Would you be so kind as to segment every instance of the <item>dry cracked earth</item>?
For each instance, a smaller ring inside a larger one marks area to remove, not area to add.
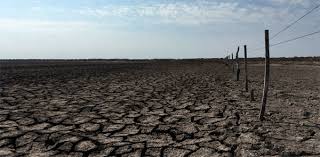
[[[261,122],[258,119],[263,82],[263,64],[249,64],[250,89],[254,89],[256,101],[250,102],[249,93],[244,91],[243,74],[238,82],[233,80],[231,67],[218,60],[170,60],[154,61],[125,61],[121,62],[95,61],[1,61],[0,95],[0,156],[12,157],[17,156],[43,157],[50,156],[62,157],[67,156],[85,157],[120,156],[211,157],[219,156],[226,157],[241,156],[245,157],[268,156],[320,156],[320,67],[315,65],[277,64],[272,65],[272,78],[265,121]]]

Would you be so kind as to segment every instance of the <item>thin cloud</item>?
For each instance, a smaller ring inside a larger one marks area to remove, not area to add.
[[[75,22],[67,21],[69,22],[63,21],[48,21],[29,19],[24,19],[24,20],[8,18],[6,19],[2,18],[1,20],[0,18],[0,29],[3,30],[16,30],[21,31],[25,30],[30,31],[39,31],[58,30],[83,30],[92,28],[95,26],[91,23],[83,22]]]
[[[78,13],[85,16],[93,16],[100,19],[107,18],[115,18],[124,19],[129,21],[141,19],[149,23],[166,24],[195,25],[202,24],[230,23],[251,22],[260,22],[262,18],[265,20],[278,19],[282,17],[286,17],[290,16],[289,11],[287,10],[282,10],[280,11],[276,8],[264,6],[260,6],[256,5],[248,7],[244,7],[240,5],[236,2],[217,2],[201,1],[201,3],[194,2],[194,3],[175,2],[169,3],[140,4],[120,5],[107,5],[103,7],[99,8],[86,8],[81,10],[77,10]]]
[[[304,7],[308,7],[313,4],[313,2],[312,4],[313,0],[272,0],[272,3],[276,4],[285,5],[299,5]]]

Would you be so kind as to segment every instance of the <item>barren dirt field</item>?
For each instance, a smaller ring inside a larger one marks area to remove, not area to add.
[[[0,156],[28,156],[32,157],[61,156],[97,157],[108,156],[149,156],[182,157],[186,156],[195,157],[223,157],[294,156],[320,156],[320,65],[311,63],[304,65],[292,63],[288,64],[276,63],[271,66],[271,82],[266,113],[266,120],[261,123],[258,119],[263,83],[264,65],[257,62],[249,64],[249,88],[255,90],[255,101],[250,101],[250,93],[244,91],[243,72],[242,68],[241,79],[237,82],[232,77],[232,68],[226,65],[220,60],[152,60],[150,61],[2,61],[0,65]]]

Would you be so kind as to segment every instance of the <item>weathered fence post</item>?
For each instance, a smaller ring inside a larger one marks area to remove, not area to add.
[[[224,63],[227,67],[229,62],[229,58],[228,57],[230,56],[225,56],[227,57],[224,57]]]
[[[248,77],[247,62],[247,45],[244,45],[244,58],[245,72],[245,91],[248,92],[249,91],[248,86]]]
[[[254,89],[251,89],[250,96],[250,101],[253,102],[255,101],[254,94]]]
[[[232,71],[234,74],[234,60],[233,53],[231,53],[232,65]]]
[[[270,65],[269,44],[269,30],[265,30],[265,51],[266,49],[265,56],[265,67],[264,82],[264,86],[262,100],[261,108],[259,117],[260,121],[263,121],[264,119],[264,115],[266,107],[267,99],[268,90],[270,78]]]
[[[229,54],[227,57],[226,55],[226,64],[225,62],[226,66],[229,66],[230,58]]]
[[[239,60],[239,52],[240,48],[239,45],[237,50],[236,57],[236,69],[237,67],[236,76],[236,80],[239,81],[240,73]]]

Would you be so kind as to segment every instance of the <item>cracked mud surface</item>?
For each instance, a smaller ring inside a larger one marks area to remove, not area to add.
[[[233,81],[230,68],[219,61],[146,61],[144,62],[111,63],[105,62],[78,62],[64,63],[60,62],[24,63],[1,63],[0,94],[0,156],[45,156],[77,156],[81,157],[108,156],[153,156],[180,157],[245,156],[249,157],[262,156],[320,156],[320,66],[278,65],[272,66],[272,79],[265,122],[258,121],[261,92],[263,84],[263,65],[255,64],[249,65],[250,89],[254,88],[256,101],[250,102],[249,93],[243,91],[244,83]]]

